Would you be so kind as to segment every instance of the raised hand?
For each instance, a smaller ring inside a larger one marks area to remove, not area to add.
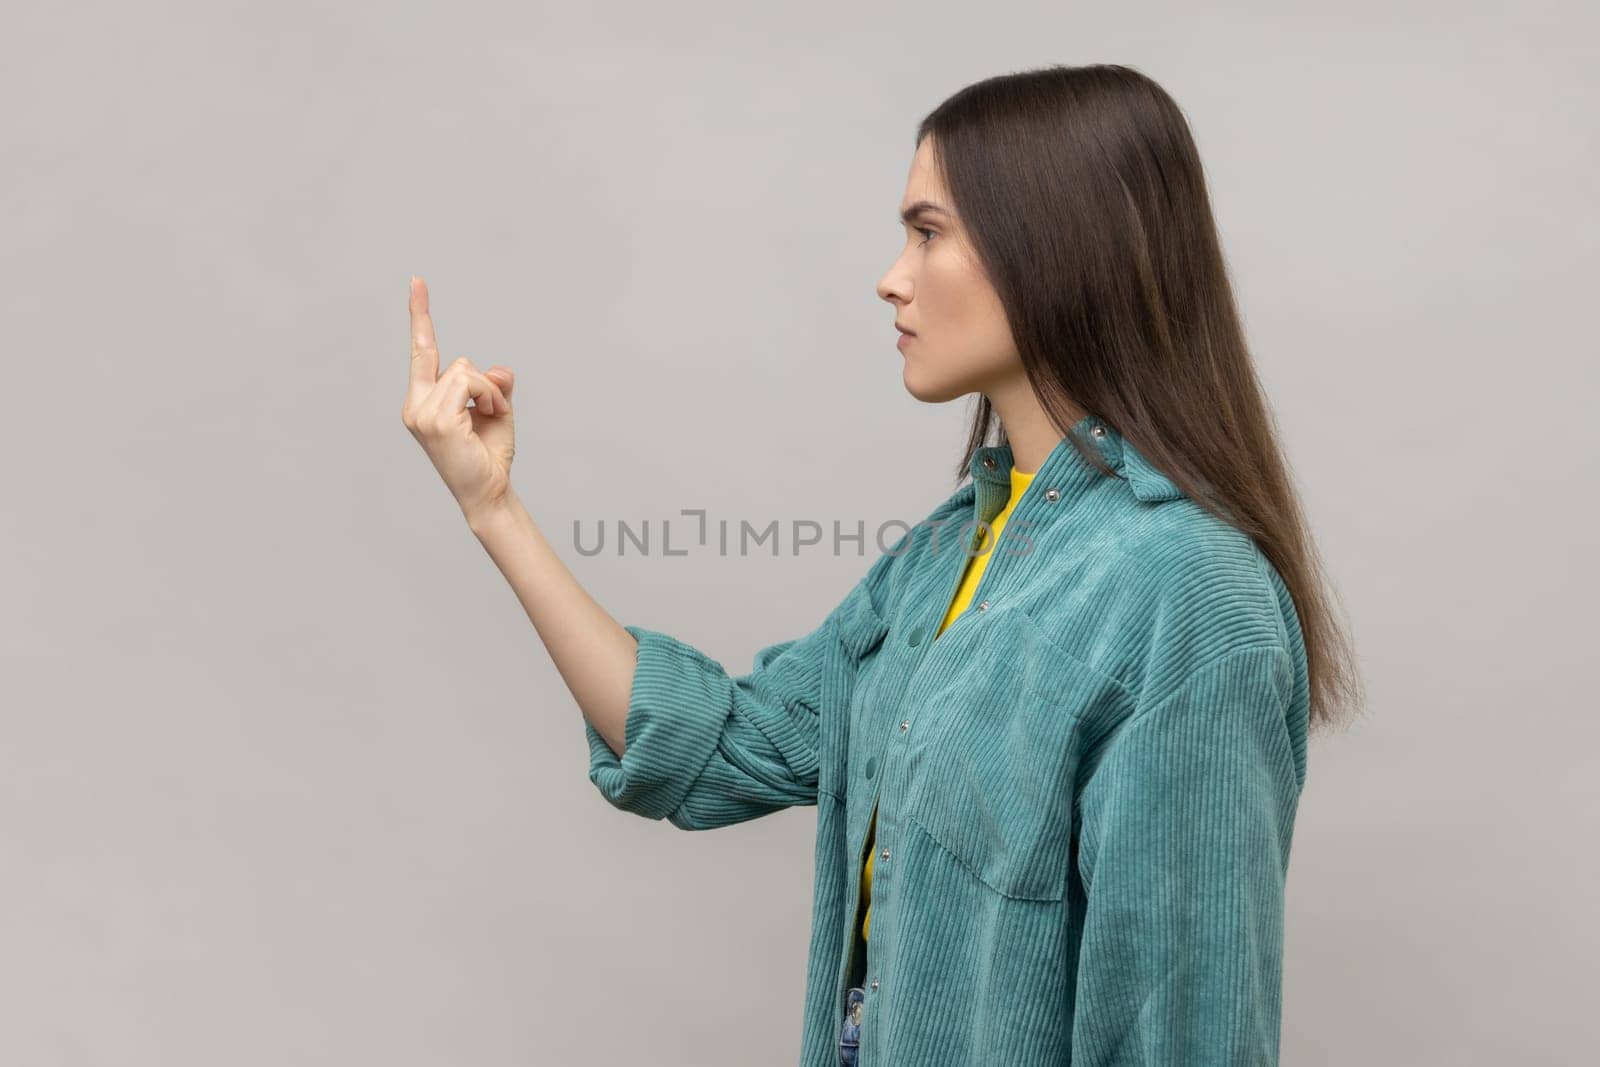
[[[510,369],[497,365],[482,373],[466,357],[457,358],[440,374],[438,349],[429,309],[427,286],[420,277],[410,279],[409,304],[411,341],[409,382],[401,419],[420,443],[464,513],[470,518],[502,504],[510,493],[510,468],[514,453],[514,423],[510,400],[515,378]]]

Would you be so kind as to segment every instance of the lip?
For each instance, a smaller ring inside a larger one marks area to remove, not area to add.
[[[901,326],[897,323],[895,328],[903,334],[911,336],[915,336],[915,332]]]
[[[908,332],[903,332],[897,341],[897,348],[903,348],[909,340],[913,339],[915,335]]]

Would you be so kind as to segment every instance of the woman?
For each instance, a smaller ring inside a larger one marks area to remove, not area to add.
[[[719,828],[798,804],[818,806],[814,908],[801,1058],[805,1065],[1265,1064],[1278,1060],[1285,877],[1311,727],[1331,723],[1360,689],[1241,333],[1195,145],[1179,108],[1157,84],[1128,67],[1055,67],[989,79],[963,89],[922,121],[901,208],[907,243],[877,290],[895,308],[907,390],[926,402],[980,396],[955,491],[881,557],[814,631],[761,649],[743,676],[667,633],[615,623],[563,566],[510,487],[512,372],[456,360],[441,375],[424,287],[412,281],[413,371],[404,417],[519,598],[584,714],[592,782],[615,807],[687,829]]]

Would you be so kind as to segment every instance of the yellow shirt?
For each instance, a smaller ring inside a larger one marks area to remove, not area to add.
[[[990,523],[978,552],[970,559],[963,579],[939,628],[939,635],[969,606],[974,593],[1006,523],[1016,504],[1032,480],[1034,473],[1019,472],[1013,467],[1010,472],[1010,493],[1007,503]],[[862,875],[862,898],[866,908],[862,924],[862,938],[867,939],[870,922],[870,904],[873,843],[876,815],[874,808],[868,835],[867,856]]]

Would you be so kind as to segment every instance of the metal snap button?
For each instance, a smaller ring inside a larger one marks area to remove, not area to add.
[[[1054,487],[1046,489],[1045,496],[1048,501],[1054,503],[1060,499],[1060,490]]]
[[[880,859],[884,860],[888,860],[890,856],[890,849],[886,847],[880,852]]]
[[[874,978],[870,984],[870,988],[874,991],[878,990],[880,984],[878,979]]]
[[[866,762],[864,770],[865,777],[869,779],[874,776],[876,767],[876,761],[875,757],[869,757]]]
[[[1103,438],[1106,433],[1106,428],[1098,424],[1093,427],[1092,432],[1093,436],[1097,438]]]
[[[910,721],[909,719],[903,719],[900,723],[900,729],[903,733],[909,729]]]
[[[985,455],[982,459],[983,466],[988,469],[993,470],[996,466],[996,459],[991,455]]]
[[[978,610],[981,612],[986,611],[990,605],[990,601],[986,600],[981,602],[978,606]]]

